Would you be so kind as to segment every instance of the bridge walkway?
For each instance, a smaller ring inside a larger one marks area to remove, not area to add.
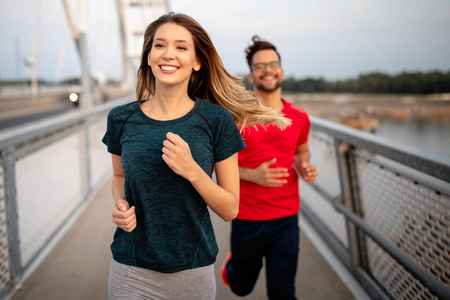
[[[15,300],[37,300],[60,299],[69,300],[90,299],[103,300],[108,298],[107,289],[108,274],[111,255],[109,248],[115,227],[111,220],[112,203],[109,180],[97,193],[87,207],[44,260],[15,292],[10,299]],[[347,286],[337,275],[311,242],[309,238],[302,231],[301,236],[301,252],[298,269],[297,282],[297,297],[302,300],[311,300],[328,299],[341,300],[356,299]],[[220,274],[220,268],[228,252],[230,224],[223,221],[212,213],[219,248],[219,252],[215,268],[215,273],[217,284],[217,299],[222,300],[244,299],[232,294],[231,290],[222,284]],[[258,283],[251,295],[244,298],[251,300],[267,299],[266,295],[264,273],[261,273]]]

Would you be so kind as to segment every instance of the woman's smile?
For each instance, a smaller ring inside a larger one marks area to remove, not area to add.
[[[167,65],[161,65],[160,67],[163,71],[174,72],[172,71],[176,71],[180,68],[179,67]]]

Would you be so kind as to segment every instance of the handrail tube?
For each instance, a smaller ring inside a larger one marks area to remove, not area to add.
[[[335,208],[345,215],[348,219],[354,223],[376,242],[408,271],[414,276],[435,295],[440,299],[450,299],[450,290],[444,285],[416,264],[409,258],[379,234],[360,218],[355,214],[347,209],[342,203],[336,203]]]
[[[129,99],[129,97],[122,97],[97,106],[91,109],[76,112],[76,113],[54,117],[48,120],[41,121],[12,129],[0,134],[0,151],[14,145],[28,141],[40,134],[47,134],[59,129],[64,125],[67,126],[71,126],[75,124],[80,123],[87,118],[95,115],[103,111],[106,111],[126,102],[125,99]]]
[[[334,204],[334,202],[339,200],[342,198],[342,194],[337,195],[339,196],[334,197],[332,196],[316,183],[311,183],[309,186],[311,187],[324,197],[330,204]]]
[[[381,300],[390,300],[389,296],[387,295],[385,291],[380,288],[379,285],[377,285],[372,277],[368,275],[366,271],[360,267],[358,267],[358,266],[354,268],[353,273],[359,278],[362,283],[363,287],[367,290],[369,294],[373,296],[373,298]]]
[[[384,159],[380,156],[371,156],[367,153],[358,152],[355,155],[370,161],[389,170],[390,170],[396,174],[409,179],[414,182],[420,182],[426,185],[435,190],[445,194],[450,195],[450,183],[443,181],[434,177],[431,177],[427,174],[419,173],[418,171],[411,168],[406,169],[398,163],[391,160]]]
[[[439,155],[422,152],[414,147],[402,145],[396,143],[367,133],[316,117],[310,116],[311,124],[311,128],[325,132],[333,136],[337,140],[344,141],[354,146],[358,146],[367,150],[377,153],[421,171],[434,176],[447,182],[450,182],[450,159]]]

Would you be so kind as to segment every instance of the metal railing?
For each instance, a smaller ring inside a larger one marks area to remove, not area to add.
[[[312,163],[318,167],[320,173],[314,185],[301,184],[301,212],[320,234],[335,254],[353,274],[372,297],[376,299],[450,299],[450,160],[443,157],[422,153],[414,148],[404,147],[369,134],[317,118],[311,117],[312,124],[309,144],[313,159]]]
[[[94,193],[112,175],[110,157],[101,141],[106,129],[106,117],[110,109],[125,102],[126,98],[121,98],[91,109],[43,121],[6,131],[0,135],[0,298],[10,292],[24,278],[24,274],[32,270],[33,264],[38,263],[39,257],[57,237],[77,216],[85,207]]]
[[[314,185],[301,184],[302,213],[320,234],[334,252],[373,298],[398,299],[443,299],[449,296],[450,268],[450,162],[444,158],[420,153],[416,150],[393,144],[375,136],[320,119],[311,117],[312,125],[309,143],[313,156],[312,163],[317,165],[320,173]],[[26,126],[0,135],[0,298],[12,290],[36,264],[47,246],[86,205],[95,191],[111,174],[110,156],[101,141],[106,129],[106,117],[109,109],[127,101],[122,98],[85,111]]]

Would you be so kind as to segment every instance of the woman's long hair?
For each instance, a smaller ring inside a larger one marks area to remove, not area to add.
[[[226,108],[232,115],[235,122],[242,128],[259,124],[273,124],[283,128],[291,124],[290,119],[285,118],[282,114],[263,106],[256,97],[254,93],[246,90],[241,78],[233,76],[227,72],[209,36],[202,26],[197,21],[186,15],[171,12],[162,16],[150,24],[145,31],[144,41],[140,65],[138,72],[138,81],[136,90],[137,100],[143,100],[151,98],[155,92],[155,78],[148,63],[148,55],[151,49],[155,33],[159,26],[168,23],[172,23],[180,25],[186,28],[192,35],[194,43],[196,56],[201,61],[201,67],[199,71],[193,71],[188,86],[188,94],[190,98],[198,97]]]

